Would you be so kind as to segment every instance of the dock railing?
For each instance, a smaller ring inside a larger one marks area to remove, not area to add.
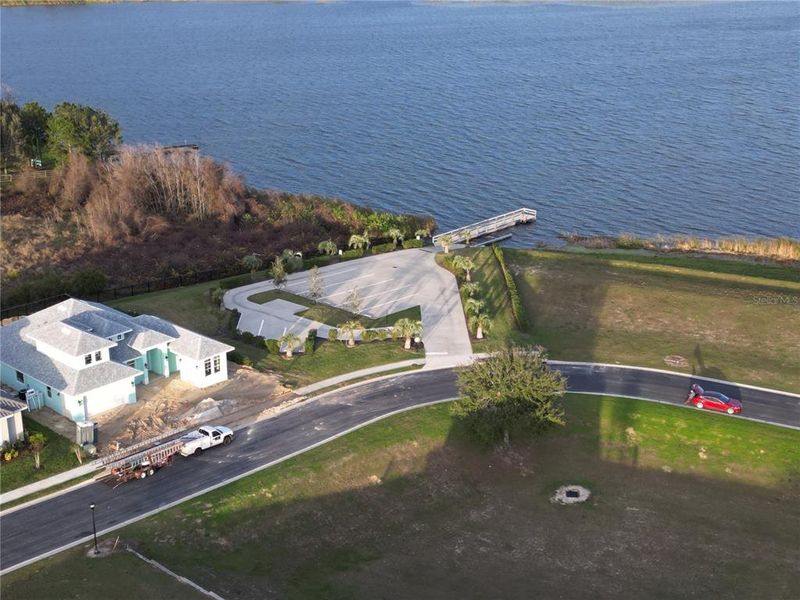
[[[535,221],[537,216],[537,211],[529,208],[521,208],[516,210],[493,217],[465,226],[433,236],[433,241],[434,245],[442,245],[441,240],[446,236],[450,236],[452,243],[457,243],[478,238],[497,231],[515,226],[522,223],[527,223]]]

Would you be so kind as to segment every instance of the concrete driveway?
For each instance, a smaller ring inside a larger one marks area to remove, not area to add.
[[[357,289],[362,301],[361,313],[371,317],[378,317],[420,305],[424,330],[423,336],[426,352],[426,365],[437,366],[464,364],[470,361],[471,347],[456,280],[452,274],[435,263],[436,250],[431,248],[402,250],[341,263],[320,268],[323,284],[323,296],[321,302],[343,308],[348,295],[353,288]],[[317,328],[320,337],[327,337],[329,326],[296,316],[306,308],[280,299],[259,305],[247,299],[254,294],[275,289],[271,281],[252,284],[228,291],[224,298],[225,308],[236,309],[241,313],[238,329],[278,340],[287,330],[305,338],[309,329]],[[290,275],[284,290],[308,297],[308,270]]]

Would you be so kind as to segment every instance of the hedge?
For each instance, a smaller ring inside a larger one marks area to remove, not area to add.
[[[375,245],[371,247],[371,254],[379,254],[394,251],[395,247],[394,243],[390,242],[387,243]]]
[[[321,255],[304,259],[304,269],[309,269],[315,266],[319,267],[328,265],[332,263],[334,256],[328,255]]]
[[[404,240],[402,243],[402,247],[405,249],[416,248],[420,248],[424,246],[424,240],[411,239],[409,240]]]
[[[492,245],[493,251],[503,273],[506,285],[511,301],[512,311],[518,326],[523,331],[527,330],[528,323],[524,307],[522,304],[516,284],[516,283],[507,267],[502,249],[496,245]]]
[[[364,253],[364,249],[351,249],[343,252],[341,256],[341,260],[346,260],[363,257]]]

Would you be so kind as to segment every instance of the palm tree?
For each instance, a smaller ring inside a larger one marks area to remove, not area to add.
[[[30,434],[28,441],[30,448],[34,455],[35,463],[35,469],[40,469],[40,453],[47,443],[47,440],[44,434],[40,432],[35,432]]]
[[[430,230],[427,228],[421,228],[415,231],[415,236],[418,240],[419,239],[430,237]]]
[[[407,350],[411,348],[411,343],[412,337],[421,336],[423,331],[423,326],[422,321],[417,321],[406,318],[404,318],[397,321],[394,326],[393,333],[395,337],[404,337],[405,341],[404,348]]]
[[[466,282],[471,282],[471,271],[475,268],[475,264],[473,260],[467,256],[458,255],[453,258],[452,264],[454,268],[458,271],[464,271]]]
[[[279,340],[279,344],[284,347],[285,345],[286,357],[290,359],[293,357],[293,350],[300,345],[301,339],[296,334],[290,333],[285,333]]]
[[[468,315],[475,316],[481,313],[485,306],[485,301],[472,297],[468,298],[464,304],[465,311]]]
[[[453,242],[453,237],[449,234],[444,234],[438,238],[439,244],[443,247],[445,254],[449,253],[449,249]]]
[[[364,236],[357,234],[352,234],[349,239],[348,246],[351,248],[362,249],[368,245],[368,240]]]
[[[327,241],[320,242],[318,246],[318,250],[319,252],[330,256],[335,254],[339,251],[336,245],[332,240],[325,240]]]
[[[389,229],[386,233],[388,237],[392,238],[395,248],[398,244],[398,239],[401,243],[404,238],[403,232],[398,228],[394,227]]]
[[[244,267],[250,270],[251,275],[251,279],[255,279],[255,274],[261,267],[263,263],[262,259],[260,258],[258,254],[253,253],[242,258],[241,262]]]
[[[283,258],[277,255],[272,264],[272,274],[274,286],[279,289],[286,284],[287,276]]]
[[[488,332],[491,327],[491,320],[487,313],[481,313],[474,315],[470,318],[469,323],[471,329],[476,330],[476,339],[483,339],[485,332]]]
[[[470,245],[471,242],[474,237],[474,233],[473,231],[468,229],[464,233],[464,240],[466,245]]]
[[[367,229],[365,229],[362,235],[363,236],[361,236],[365,243],[365,249],[369,248],[371,244],[371,238],[369,233]]]
[[[344,334],[348,337],[347,344],[348,347],[352,347],[355,346],[355,338],[356,332],[360,331],[363,327],[359,321],[355,320],[351,320],[346,322],[338,326],[339,331]]]
[[[479,295],[481,290],[480,284],[473,282],[464,283],[461,287],[461,291],[469,297],[473,297]]]

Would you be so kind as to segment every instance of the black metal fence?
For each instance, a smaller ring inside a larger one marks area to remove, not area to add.
[[[93,294],[83,299],[105,302],[121,298],[197,284],[224,278],[246,275],[250,271],[244,271],[238,266],[227,269],[216,269],[179,275],[166,276],[146,282],[106,289],[97,294]],[[9,307],[1,307],[0,312],[0,320],[16,317],[26,316],[56,304],[73,296],[65,293]]]

